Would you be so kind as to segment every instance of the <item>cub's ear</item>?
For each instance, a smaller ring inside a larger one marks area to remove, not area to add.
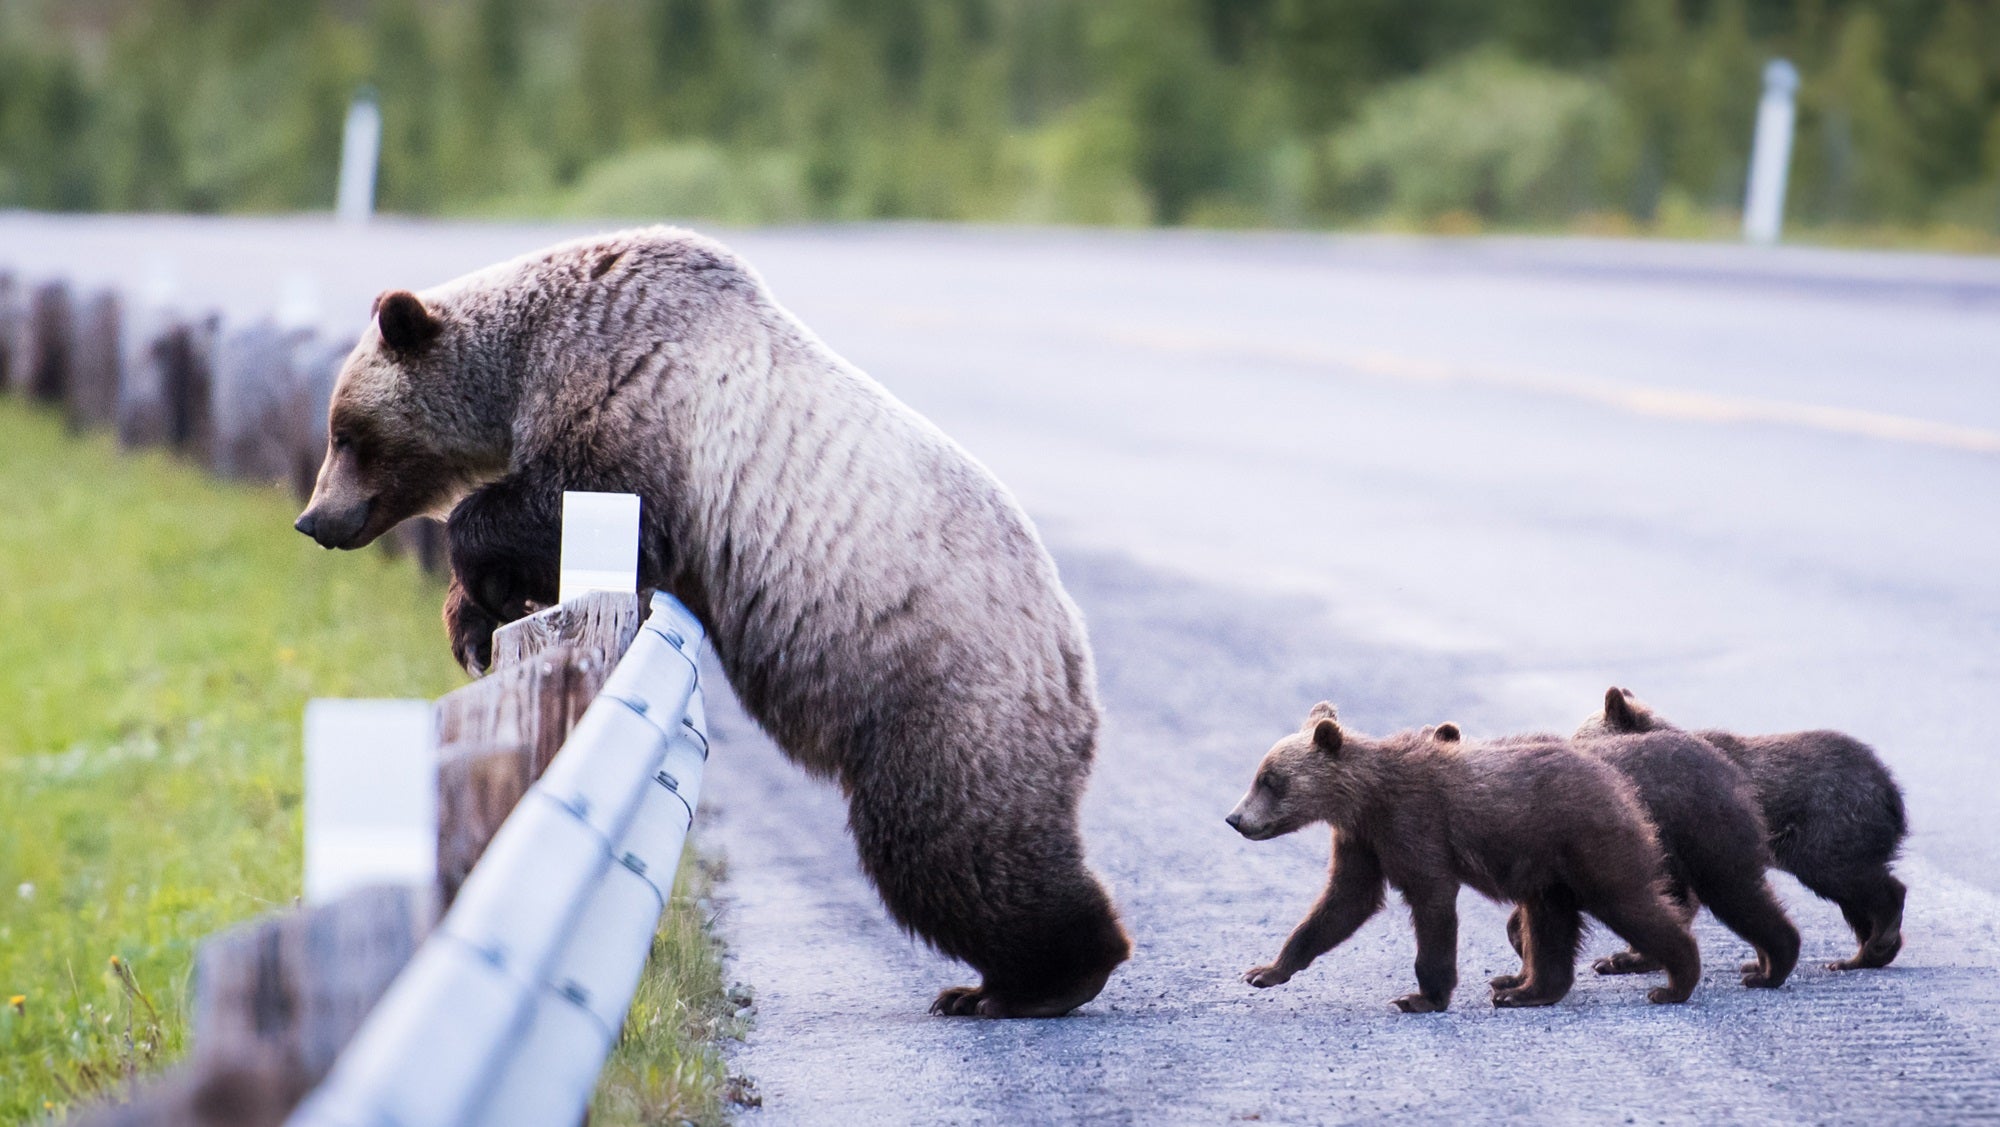
[[[416,294],[403,290],[387,291],[375,300],[375,316],[378,328],[388,349],[400,353],[414,353],[420,351],[438,336],[442,329],[442,324]]]
[[[1432,734],[1435,741],[1452,743],[1461,742],[1461,731],[1455,723],[1445,722],[1436,726]]]
[[[1627,690],[1614,686],[1606,691],[1603,711],[1608,724],[1617,731],[1634,732],[1640,730],[1642,724],[1640,707]]]
[[[1315,704],[1308,713],[1308,726],[1322,720],[1337,720],[1337,715],[1335,707],[1332,703],[1323,700]]]
[[[1341,749],[1343,737],[1340,727],[1333,718],[1322,718],[1314,725],[1312,737],[1315,749],[1330,756],[1337,755]]]

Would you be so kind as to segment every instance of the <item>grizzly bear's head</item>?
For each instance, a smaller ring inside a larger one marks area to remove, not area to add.
[[[1577,740],[1670,729],[1674,727],[1623,687],[1612,687],[1606,692],[1602,709],[1585,720],[1575,733]]]
[[[1302,729],[1279,740],[1263,758],[1249,790],[1225,820],[1233,828],[1250,840],[1264,840],[1286,834],[1318,821],[1339,822],[1356,807],[1357,798],[1350,768],[1358,750],[1340,727],[1333,704],[1321,702],[1313,707]]]
[[[410,291],[389,291],[376,299],[373,326],[349,356],[337,380],[328,414],[328,446],[310,501],[294,526],[326,548],[362,548],[406,518],[423,514],[440,515],[483,478],[495,476],[505,468],[505,430],[494,434],[495,390],[469,386],[469,377],[483,367],[465,328]]]

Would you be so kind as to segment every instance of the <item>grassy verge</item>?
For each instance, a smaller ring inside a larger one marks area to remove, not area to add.
[[[673,900],[655,938],[651,958],[627,1016],[622,1039],[602,1073],[590,1123],[607,1127],[655,1127],[686,1123],[709,1124],[722,1122],[724,1100],[746,1102],[750,1098],[728,1074],[715,1043],[723,1038],[741,1036],[744,1023],[734,1015],[749,999],[724,988],[719,945],[710,930],[709,890],[720,875],[720,864],[704,859],[691,846],[682,859]]]
[[[300,716],[308,696],[434,697],[462,683],[441,636],[437,582],[380,553],[325,554],[288,528],[296,506],[280,491],[225,484],[161,455],[123,456],[105,438],[74,439],[49,415],[0,398],[0,957],[0,1125],[27,1122],[129,1084],[185,1051],[189,967],[198,940],[230,923],[292,903],[300,874]],[[703,914],[706,876],[694,870],[688,896],[677,897],[602,1100],[613,1123],[717,1119],[723,1073],[708,1039],[729,1008]]]

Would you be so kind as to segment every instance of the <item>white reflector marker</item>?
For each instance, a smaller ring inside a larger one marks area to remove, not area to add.
[[[559,600],[565,602],[590,590],[636,593],[641,499],[630,493],[564,492]]]
[[[305,849],[304,897],[308,903],[323,904],[357,888],[386,884],[428,886],[436,880],[436,760],[431,702],[422,700],[361,700],[315,699],[308,702],[305,717]]]

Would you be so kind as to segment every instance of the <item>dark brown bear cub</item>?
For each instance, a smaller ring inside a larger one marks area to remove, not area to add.
[[[1744,773],[1724,756],[1686,733],[1661,732],[1599,736],[1576,741],[1580,749],[1614,767],[1629,781],[1660,841],[1667,875],[1667,895],[1689,922],[1703,903],[1726,926],[1753,945],[1758,959],[1744,967],[1742,983],[1750,987],[1780,987],[1797,964],[1800,935],[1775,897],[1764,875],[1772,863],[1765,827]],[[1600,974],[1644,973],[1661,969],[1658,961],[1630,950],[1597,961],[1593,968]],[[1509,737],[1494,742],[1500,746],[1528,746],[1563,741],[1558,736]],[[1509,921],[1509,933],[1519,951],[1518,933],[1524,916],[1518,908]],[[1458,739],[1456,728],[1444,724],[1434,737],[1448,743]]]
[[[1700,974],[1698,949],[1688,929],[1661,894],[1660,848],[1627,782],[1611,767],[1560,742],[1520,747],[1442,743],[1415,731],[1377,741],[1342,731],[1331,704],[1314,707],[1302,730],[1278,742],[1265,757],[1249,790],[1226,821],[1251,840],[1266,840],[1321,821],[1334,827],[1332,868],[1326,889],[1272,964],[1247,971],[1246,980],[1258,988],[1281,984],[1348,937],[1383,905],[1385,882],[1399,890],[1410,907],[1417,940],[1417,992],[1394,1000],[1404,1013],[1445,1010],[1457,982],[1457,893],[1466,884],[1494,900],[1516,902],[1525,914],[1526,978],[1493,990],[1496,1007],[1550,1005],[1565,996],[1572,984],[1583,913],[1588,913],[1669,969],[1669,984],[1648,994],[1653,1002],[1682,1002],[1692,993]]]
[[[1901,922],[1907,888],[1889,870],[1908,831],[1903,796],[1888,768],[1868,746],[1842,733],[1822,730],[1745,737],[1718,729],[1692,732],[1740,766],[1747,775],[1763,815],[1777,867],[1794,874],[1809,891],[1838,905],[1860,944],[1854,956],[1829,964],[1832,970],[1886,967],[1902,948]],[[1603,711],[1587,719],[1577,733],[1581,737],[1611,733],[1680,731],[1622,688],[1608,690]]]

